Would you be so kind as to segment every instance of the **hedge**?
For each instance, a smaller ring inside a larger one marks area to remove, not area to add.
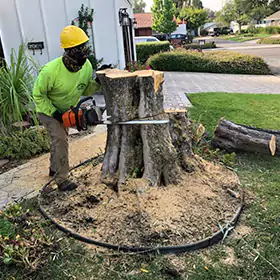
[[[253,26],[251,27],[249,27],[246,32],[256,34],[280,34],[280,27],[278,26],[259,27],[257,28]]]
[[[48,134],[46,130],[33,127],[22,132],[20,131],[11,135],[0,135],[0,159],[5,158],[14,160],[15,159],[19,160],[20,159],[28,159],[33,157],[33,156],[48,152],[50,148],[50,143]]]
[[[137,60],[141,62],[141,63],[145,63],[149,58],[149,57],[153,55],[161,52],[165,52],[170,50],[170,43],[167,41],[164,41],[160,42],[154,42],[148,43],[150,42],[144,43],[137,43],[136,46],[137,56]]]
[[[224,73],[233,74],[270,74],[270,70],[268,66],[262,58],[255,56],[233,53],[234,52],[221,51],[205,52],[205,53],[193,51],[181,50],[173,52],[169,52],[157,54],[151,57],[148,62],[152,69],[163,71],[171,71],[194,72]]]
[[[280,38],[263,38],[261,39],[260,39],[256,42],[259,44],[280,44]]]
[[[183,48],[188,49],[186,50],[193,49],[211,49],[216,48],[216,46],[215,42],[210,42],[212,43],[205,43],[204,45],[196,44],[197,43],[183,45]]]

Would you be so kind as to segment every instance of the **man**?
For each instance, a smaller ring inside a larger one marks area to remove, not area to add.
[[[67,112],[72,106],[76,106],[79,101],[81,96],[86,96],[91,95],[100,89],[99,83],[92,79],[93,70],[91,64],[88,59],[89,51],[88,43],[89,39],[83,30],[75,26],[66,26],[61,33],[61,48],[65,49],[63,57],[58,58],[48,63],[42,68],[35,84],[33,94],[37,112],[41,121],[46,128],[50,136],[51,144],[50,169],[50,176],[55,176],[56,183],[60,191],[69,191],[78,188],[76,184],[69,180],[68,136],[68,131],[64,128],[62,118],[63,113]]]

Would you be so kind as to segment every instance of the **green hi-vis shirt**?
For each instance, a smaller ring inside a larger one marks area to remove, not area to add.
[[[87,96],[91,95],[97,92],[100,88],[99,84],[92,79],[92,74],[93,72],[91,64],[88,59],[87,61],[80,71],[76,72],[71,72],[65,67],[61,57],[50,62],[43,67],[39,74],[34,87],[33,94],[37,112],[52,116],[56,110],[59,110],[62,114],[71,109],[71,106],[76,106],[78,103],[82,95]]]

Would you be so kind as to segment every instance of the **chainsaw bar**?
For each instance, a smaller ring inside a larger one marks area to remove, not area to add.
[[[168,124],[169,122],[169,120],[134,120],[130,121],[118,122],[114,123],[110,121],[105,121],[100,124],[109,125],[157,125]]]

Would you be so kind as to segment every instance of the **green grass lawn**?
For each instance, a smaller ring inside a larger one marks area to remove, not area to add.
[[[203,124],[212,133],[220,118],[224,117],[237,123],[272,129],[280,129],[280,95],[264,94],[253,94],[209,93],[201,93],[199,94],[189,94],[188,96],[193,104],[194,106],[191,110],[191,118],[195,119]]]
[[[242,34],[240,35],[228,36],[228,35],[223,37],[230,41],[243,42],[254,40],[256,40],[262,38],[270,37],[272,35],[270,34],[253,34],[252,36],[248,37],[246,37],[246,34]]]
[[[177,256],[143,256],[115,253],[107,250],[97,251],[93,248],[76,241],[57,231],[49,224],[43,226],[53,244],[42,265],[34,271],[27,270],[15,265],[5,266],[0,264],[0,279],[25,279],[64,280],[68,279],[129,280],[158,280],[162,279],[197,280],[280,280],[280,162],[280,158],[250,154],[240,153],[236,157],[236,162],[233,167],[237,172],[246,191],[246,207],[236,232],[245,233],[242,237],[235,233],[220,244],[201,251]],[[188,94],[194,106],[190,111],[190,117],[195,120],[200,120],[211,135],[221,116],[236,122],[268,128],[280,128],[280,122],[279,114],[280,108],[280,95],[260,95],[213,93],[204,93],[202,94]],[[29,213],[40,218],[36,203],[31,207],[29,201],[25,208],[31,209]],[[178,274],[174,273],[174,265],[181,268]]]

